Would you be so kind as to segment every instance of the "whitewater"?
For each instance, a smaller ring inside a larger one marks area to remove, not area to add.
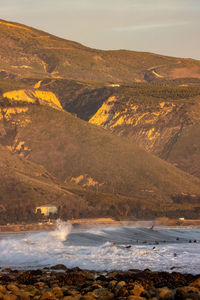
[[[34,269],[48,267],[57,264],[65,264],[68,268],[77,267],[86,269],[102,271],[111,270],[121,270],[136,269],[143,270],[148,268],[153,271],[175,271],[183,273],[191,273],[195,274],[199,273],[200,267],[200,228],[176,228],[158,227],[152,228],[136,226],[106,227],[81,228],[76,229],[72,227],[70,223],[58,222],[56,230],[51,232],[4,234],[0,235],[0,268],[29,269]]]

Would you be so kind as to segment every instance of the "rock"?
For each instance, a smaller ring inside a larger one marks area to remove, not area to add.
[[[17,278],[17,280],[20,284],[33,285],[36,281],[37,283],[37,276],[32,274],[30,274],[32,273],[28,271],[24,271],[24,272],[20,274]]]
[[[199,289],[200,289],[200,277],[199,277],[189,285],[190,286],[195,287]]]
[[[111,300],[115,298],[115,295],[108,290],[104,288],[100,288],[96,289],[92,292],[87,293],[87,296],[90,296],[94,298],[94,299],[107,300]]]
[[[121,281],[117,283],[116,288],[116,289],[120,289],[125,286],[126,286],[126,282],[125,281]]]
[[[60,287],[55,287],[51,290],[52,292],[57,298],[62,297],[63,297],[63,292]]]
[[[31,296],[29,292],[22,291],[18,291],[16,294],[20,299],[21,300],[30,300],[30,296]]]
[[[177,300],[181,300],[192,299],[197,300],[195,299],[199,300],[200,298],[199,290],[197,288],[190,286],[183,286],[185,287],[177,288],[175,295],[175,299]]]
[[[78,291],[73,289],[69,289],[69,287],[64,286],[63,288],[62,286],[63,295],[66,296],[75,296],[80,293]]]
[[[80,300],[94,300],[98,298],[91,295],[85,295],[81,297]]]
[[[45,283],[43,282],[39,282],[35,283],[35,286],[41,289],[43,289],[45,285]]]
[[[110,292],[106,289],[104,288],[99,288],[97,289],[96,289],[92,292],[98,297],[107,296]]]
[[[117,283],[117,281],[115,280],[113,280],[109,282],[108,287],[110,290],[113,290],[115,287]]]
[[[17,300],[17,296],[12,294],[6,294],[5,296],[4,294],[3,300]]]
[[[144,287],[140,284],[139,283],[136,283],[135,282],[134,287],[131,291],[130,289],[130,294],[136,296],[141,296],[141,294],[145,291]]]
[[[167,288],[163,288],[158,290],[158,295],[159,299],[164,299],[162,300],[166,299],[165,300],[169,299],[173,299],[174,295],[174,292],[171,290]]]
[[[35,270],[33,270],[29,271],[30,274],[36,276],[41,276],[43,273],[43,271],[39,269]]]
[[[8,290],[13,292],[14,294],[19,291],[19,289],[16,285],[12,284],[8,284],[10,285],[7,285],[7,288]]]
[[[138,296],[131,295],[127,297],[127,300],[144,300],[147,299],[139,296]]]
[[[46,292],[44,292],[40,298],[40,300],[56,300],[56,298],[54,294],[52,292],[48,291]]]
[[[116,296],[117,295],[119,297],[124,297],[128,296],[129,292],[128,294],[128,291],[126,287],[123,287],[117,290],[114,290]]]
[[[14,281],[13,280],[10,275],[4,274],[6,275],[2,275],[0,278],[1,282],[6,283]]]
[[[8,291],[7,290],[5,286],[1,285],[0,286],[0,292],[4,294]]]
[[[84,298],[80,295],[75,295],[77,296],[66,296],[62,299],[65,300],[78,300],[82,298]]]
[[[6,268],[1,271],[2,272],[7,273],[11,273],[13,271],[9,268]]]
[[[51,269],[56,270],[62,270],[66,271],[68,269],[65,265],[61,264],[58,264],[53,266],[52,265]]]
[[[99,297],[93,292],[89,292],[83,296],[86,297],[89,299],[91,298],[92,299],[96,299]]]

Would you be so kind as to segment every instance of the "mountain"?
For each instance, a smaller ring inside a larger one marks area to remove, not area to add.
[[[198,133],[199,132],[200,62],[195,60],[174,58],[153,54],[121,50],[117,51],[105,51],[88,48],[80,44],[62,39],[24,25],[0,20],[0,162],[1,168],[0,207],[1,219],[5,222],[28,220],[36,218],[34,211],[35,206],[49,203],[58,204],[60,215],[66,218],[77,217],[105,216],[147,218],[158,216],[172,216],[199,217],[200,192],[199,165],[200,157]],[[18,215],[17,220],[14,211],[22,209],[23,213]]]
[[[21,24],[0,20],[0,67],[1,65],[0,76],[3,78],[18,78],[27,77],[42,78],[46,77],[59,78],[69,78],[79,80],[94,81],[98,81],[106,83],[138,82],[155,81],[162,82],[166,80],[170,80],[179,79],[180,81],[186,78],[195,78],[198,83],[200,82],[200,62],[196,60],[168,57],[151,53],[122,50],[114,51],[106,51],[88,48],[78,43],[62,39],[47,33]]]
[[[194,214],[194,209],[198,206],[200,194],[200,180],[181,171],[169,164],[149,154],[125,138],[119,137],[77,118],[64,110],[56,109],[48,105],[43,105],[26,101],[3,99],[4,106],[1,110],[1,118],[0,122],[1,134],[0,142],[8,158],[0,155],[0,161],[4,167],[4,181],[7,175],[14,176],[15,182],[21,182],[21,178],[28,178],[28,182],[24,182],[26,186],[24,193],[20,183],[18,193],[14,198],[19,200],[20,193],[24,194],[23,199],[29,197],[29,201],[34,201],[34,205],[45,201],[60,203],[59,197],[63,199],[61,205],[66,205],[72,197],[71,202],[76,203],[75,198],[80,198],[81,213],[86,216],[97,210],[98,214],[118,216],[125,211],[125,215],[134,214],[134,210],[147,215],[163,214],[167,212],[174,214],[178,212],[190,211]],[[2,204],[13,197],[9,187],[7,192],[2,193],[1,200]],[[5,160],[12,162],[11,172],[4,163]],[[36,180],[38,185],[42,185],[42,190],[36,186],[37,193],[33,193]],[[27,190],[31,190],[31,198]],[[107,202],[107,207],[101,204]],[[53,192],[49,189],[52,184]],[[73,194],[68,197],[67,192]],[[93,208],[91,208],[91,201],[93,201]],[[35,172],[40,176],[36,178]],[[44,184],[44,179],[48,181]],[[97,202],[101,198],[101,203]],[[20,166],[18,161],[22,162]],[[119,213],[121,205],[121,213]]]
[[[109,98],[104,101],[93,116],[90,116],[89,122],[100,126],[120,136],[125,136],[136,143],[147,151],[152,153],[172,163],[183,170],[193,175],[200,177],[200,142],[199,138],[200,126],[200,87],[177,87],[165,86],[157,87],[149,85],[142,85],[144,86],[121,87],[111,93]]]

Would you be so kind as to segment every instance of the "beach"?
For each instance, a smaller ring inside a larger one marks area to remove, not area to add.
[[[46,300],[51,299],[80,300],[91,300],[95,299],[104,300],[118,299],[122,300],[165,299],[200,299],[200,275],[184,274],[173,272],[174,273],[160,272],[152,272],[149,270],[142,271],[133,269],[125,272],[120,271],[100,272],[84,270],[77,268],[68,269],[65,265],[56,265],[48,268],[33,270],[18,270],[5,269],[0,272],[0,299],[21,299],[25,300],[32,299],[37,299]]]
[[[131,300],[154,299],[200,299],[200,257],[199,250],[200,228],[196,227],[166,226],[150,221],[131,222],[127,221],[114,221],[106,219],[74,221],[70,222],[57,222],[51,230],[43,231],[27,231],[4,233],[0,234],[0,299],[10,300],[21,299],[64,299],[85,300],[100,299],[126,299]]]
[[[175,227],[173,226],[182,227],[200,227],[200,220],[179,219],[159,218],[152,220],[133,220],[135,219],[116,220],[110,217],[104,218],[93,218],[71,219],[67,221],[75,228],[89,228],[101,226],[127,226],[125,225],[132,226],[150,227],[153,226],[166,226]],[[12,224],[0,225],[0,233],[16,233],[25,232],[48,231],[55,230],[57,225],[56,224],[56,220],[48,220],[44,222],[33,223],[25,224],[27,223]]]

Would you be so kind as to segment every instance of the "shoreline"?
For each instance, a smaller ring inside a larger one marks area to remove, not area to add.
[[[143,271],[134,269],[126,271],[119,271],[115,270],[107,272],[100,272],[89,270],[84,270],[77,267],[69,269],[64,265],[56,265],[48,268],[33,270],[17,270],[5,269],[0,271],[0,298],[6,300],[29,299],[54,300],[58,299],[71,300],[94,300],[92,299],[107,300],[118,299],[123,300],[166,299],[170,300],[179,299],[200,299],[200,274],[196,275],[188,274],[183,274],[176,272],[171,273],[165,272],[153,272],[147,269]]]
[[[130,226],[150,228],[153,226],[155,227],[188,228],[200,228],[200,220],[180,220],[164,218],[160,218],[153,220],[117,220],[110,218],[86,218],[84,219],[74,219],[65,221],[71,224],[73,229],[82,229],[95,227],[106,226],[118,227],[121,226]],[[35,232],[48,231],[52,231],[57,228],[57,224],[55,220],[48,222],[42,222],[27,224],[14,224],[0,225],[0,234],[13,233]]]

